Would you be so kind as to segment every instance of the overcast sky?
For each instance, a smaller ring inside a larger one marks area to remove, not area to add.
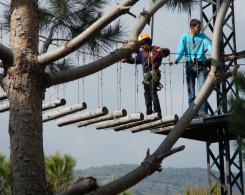
[[[71,154],[77,161],[76,169],[82,169],[94,166],[99,166],[124,163],[129,164],[140,164],[145,157],[147,148],[150,148],[151,153],[156,149],[166,136],[154,134],[147,131],[133,134],[129,131],[125,131],[115,132],[111,129],[97,130],[93,126],[78,128],[74,125],[58,127],[55,121],[44,123],[44,149],[46,155],[53,154],[58,150],[63,154]],[[58,98],[65,98],[67,102],[66,106],[70,106],[82,101],[86,102],[88,107],[85,111],[89,111],[105,105],[110,112],[122,108],[126,109],[129,115],[137,111],[145,113],[145,110],[142,81],[142,71],[141,66],[138,66],[138,82],[136,82],[135,69],[133,65],[117,63],[108,68],[101,73],[92,75],[92,76],[47,90],[45,103]],[[186,84],[183,75],[183,66],[179,65],[171,68],[166,64],[161,67],[162,73],[162,83],[165,87],[159,93],[160,101],[163,115],[177,114],[180,117],[187,107],[187,103]],[[180,36],[189,31],[189,15],[160,9],[155,17],[153,44],[163,47],[168,47],[172,53],[176,52],[179,42]],[[185,150],[169,157],[163,161],[163,167],[201,167],[206,168],[206,143],[187,139],[179,139],[175,146],[186,145]],[[237,46],[237,51],[244,50],[245,41],[244,36],[244,14],[245,0],[235,0],[235,14]],[[0,152],[9,156],[8,114],[8,113],[1,113],[0,147]],[[139,11],[146,7],[148,1],[143,1],[131,10],[135,15],[139,15]],[[123,16],[122,18],[129,27],[133,27],[137,20],[129,16]],[[119,87],[117,73],[119,65],[120,67],[121,81],[121,93],[119,93]],[[192,18],[199,18],[199,10],[198,6],[192,14]],[[210,104],[216,105],[214,92],[209,99]],[[164,59],[163,63],[167,63],[176,56],[172,54],[170,58]],[[146,27],[143,32],[150,34],[150,28]],[[3,37],[3,43],[7,43],[9,37]],[[135,88],[138,84],[139,90],[137,94]],[[238,62],[245,64],[243,59]],[[134,109],[138,106],[138,110]]]

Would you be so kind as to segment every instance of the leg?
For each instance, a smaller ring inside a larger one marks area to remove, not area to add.
[[[147,115],[152,114],[153,110],[152,112],[152,101],[151,92],[150,88],[151,84],[144,84],[144,93],[145,101],[146,109],[146,113]]]
[[[198,82],[198,91],[200,91],[205,81],[205,78],[206,76],[203,70],[201,69],[200,68],[199,73],[197,78]],[[201,115],[207,113],[207,103],[205,100],[204,104],[203,104],[198,112],[198,115]]]
[[[156,81],[152,80],[151,85],[151,95],[153,95],[152,100],[153,98],[154,112],[160,113],[159,114],[161,117],[161,109],[159,100],[157,92],[157,86],[158,84],[161,77],[161,74],[160,73],[158,74],[157,75],[159,79],[158,81]],[[153,93],[152,91],[153,89]]]
[[[188,101],[189,105],[194,101],[195,97],[195,75],[193,71],[189,70],[189,72],[187,69],[186,74],[187,87],[188,91]]]

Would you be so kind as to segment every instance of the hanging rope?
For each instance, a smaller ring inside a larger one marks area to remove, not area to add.
[[[184,94],[185,86],[184,88],[185,84],[185,64],[183,59],[182,66],[183,67],[182,70],[183,74],[182,75],[182,85],[183,83],[182,92],[182,115],[184,112]]]
[[[101,107],[103,107],[103,70],[101,70],[101,76],[100,80],[101,88]]]
[[[1,44],[2,42],[3,37],[2,30],[2,26],[0,29],[0,34]]]
[[[135,57],[135,63],[134,61],[135,67],[135,113],[139,112],[138,111],[138,68],[136,62],[136,55]]]
[[[170,89],[170,103],[171,101],[170,106],[170,111],[172,115],[172,75],[171,68],[169,65],[169,76],[170,74],[169,78],[170,77],[169,81]]]
[[[121,62],[117,63],[117,105],[118,109],[121,109]]]
[[[80,79],[78,79],[78,93],[77,91],[78,97],[78,103],[80,100]],[[79,66],[80,62],[80,53],[78,50],[78,61],[77,59],[78,63],[77,66]]]
[[[162,66],[163,72],[162,70],[164,77],[164,83],[165,97],[165,115],[167,116],[168,115],[168,111],[166,110],[168,110],[167,105],[168,107],[167,100],[167,85],[166,70],[166,64],[162,64]]]
[[[85,80],[83,76],[82,81],[82,94],[83,92],[82,100],[84,103],[85,97]],[[83,64],[81,65],[85,65],[85,54],[83,54],[83,58],[82,61],[83,59]]]

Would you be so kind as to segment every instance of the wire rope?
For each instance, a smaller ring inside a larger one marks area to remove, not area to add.
[[[172,74],[171,67],[169,67],[169,80],[170,90],[169,88],[170,92],[170,111],[172,115]]]
[[[84,103],[85,97],[85,80],[83,76],[82,81],[82,100]],[[83,60],[82,58],[83,61],[83,65],[85,65],[85,55],[83,52]]]
[[[103,70],[101,70],[101,76],[100,80],[101,90],[101,108],[103,105]]]
[[[182,85],[183,83],[182,92],[182,115],[184,112],[184,97],[185,83],[185,69],[184,60],[182,63]]]
[[[78,92],[77,90],[78,98],[77,96],[78,100],[79,103],[80,99],[80,80],[79,78],[77,82],[78,88]],[[79,66],[80,62],[80,54],[78,50],[78,62],[77,66]]]
[[[121,109],[121,62],[117,63],[117,105],[118,109]]]
[[[138,110],[138,68],[136,62],[136,55],[134,60],[135,68],[135,111],[137,114]]]
[[[167,100],[167,84],[166,69],[166,64],[162,64],[163,73],[164,77],[164,86],[165,96],[164,94],[165,98],[165,114],[167,117],[168,112],[168,108],[167,105],[168,107]]]

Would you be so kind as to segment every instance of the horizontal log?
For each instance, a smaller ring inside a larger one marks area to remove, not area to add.
[[[122,117],[117,119],[111,120],[106,121],[102,122],[96,124],[96,129],[101,129],[108,128],[116,126],[123,124],[132,122],[137,121],[143,120],[144,118],[144,117],[143,113],[136,113],[132,114],[128,116]]]
[[[172,130],[175,126],[176,125],[170,125],[168,126],[162,127],[158,129],[154,129],[150,131],[153,133],[159,133],[168,132]]]
[[[7,99],[7,96],[5,92],[4,91],[1,95],[0,93],[0,100],[4,100]]]
[[[114,119],[125,116],[127,115],[127,111],[124,109],[120,109],[122,110],[117,110],[110,113],[106,115],[96,118],[88,120],[82,121],[83,122],[79,122],[75,125],[77,125],[77,127],[81,127],[86,126],[100,122],[108,120]]]
[[[5,104],[0,104],[0,113],[3,112],[10,110],[9,109],[9,103],[8,102]]]
[[[43,111],[51,109],[56,108],[58,107],[66,104],[66,100],[62,98],[60,99],[58,99],[54,101],[47,103],[42,104],[42,109]]]
[[[138,126],[131,128],[130,129],[132,133],[141,132],[139,131],[149,130],[157,127],[164,126],[167,124],[169,124],[176,123],[178,120],[178,116],[176,115],[169,115],[171,116],[166,116],[159,120],[148,123]]]
[[[150,115],[146,115],[146,116],[144,120],[130,123],[117,126],[113,128],[115,131],[119,131],[131,128],[137,126],[153,121],[160,119],[160,117],[159,113],[154,113]]]
[[[87,108],[87,106],[85,102],[81,102],[76,104],[75,105],[54,111],[50,113],[47,113],[43,114],[43,122],[45,122],[56,119],[60,117],[64,117],[63,116],[83,110]]]
[[[105,107],[100,107],[102,108],[98,108],[92,111],[86,112],[79,114],[72,115],[61,118],[55,121],[60,128],[62,126],[71,124],[76,123],[80,121],[92,119],[104,115],[108,114],[108,109]]]
[[[66,104],[66,103],[65,99],[57,99],[59,100],[55,100],[55,101],[43,104],[42,105],[42,110],[44,111],[46,110],[55,108]],[[2,112],[9,111],[9,102],[5,104],[0,104],[0,113]]]

